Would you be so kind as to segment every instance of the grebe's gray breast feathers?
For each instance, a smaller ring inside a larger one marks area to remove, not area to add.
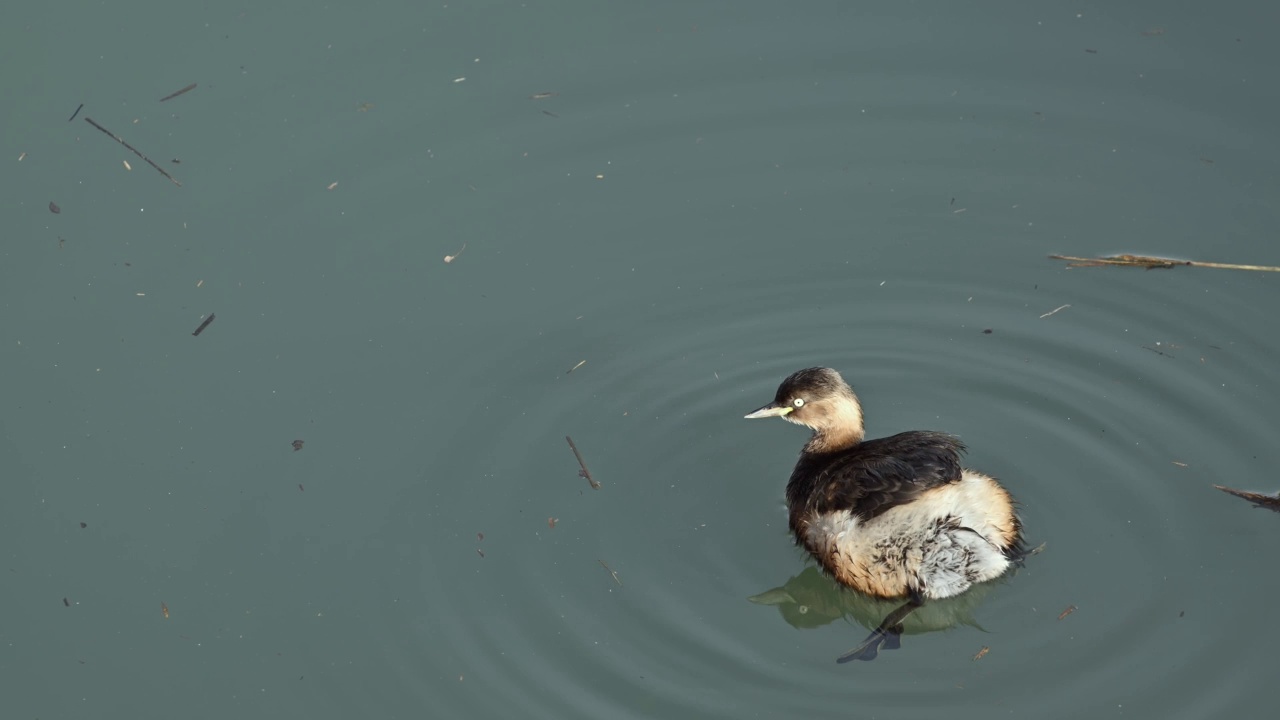
[[[883,438],[864,441],[844,450],[832,453],[803,453],[787,485],[787,500],[794,516],[847,510],[865,522],[895,507],[909,503],[931,488],[960,481],[962,476],[961,457],[966,448],[959,439],[949,434],[929,431],[911,431]]]

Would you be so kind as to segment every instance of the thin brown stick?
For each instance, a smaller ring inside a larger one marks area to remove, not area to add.
[[[1153,256],[1126,255],[1087,258],[1061,255],[1049,255],[1051,259],[1070,261],[1074,263],[1069,267],[1094,267],[1108,265],[1139,267],[1147,269],[1170,269],[1177,266],[1184,266],[1235,270],[1280,272],[1280,267],[1182,260]]]
[[[577,460],[580,465],[580,476],[586,479],[593,489],[600,489],[601,484],[593,478],[588,469],[582,456],[571,437],[566,435],[566,439]]]
[[[197,84],[193,83],[160,99],[160,102],[164,102],[186,93],[196,88]]]
[[[1272,496],[1246,491],[1231,488],[1215,484],[1213,487],[1227,493],[1246,500],[1255,504],[1255,507],[1261,507],[1280,512],[1280,495]]]
[[[617,572],[610,568],[602,559],[598,559],[598,562],[609,572],[613,579],[620,587],[624,585],[619,578]]]
[[[176,185],[182,187],[181,183],[162,168],[144,155],[124,140],[86,116],[85,120],[105,134],[111,137],[134,153],[145,161]]]

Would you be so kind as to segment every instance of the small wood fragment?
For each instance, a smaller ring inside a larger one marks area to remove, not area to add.
[[[196,88],[198,83],[193,83],[189,85],[162,98],[161,98],[159,102],[164,102],[184,94]]]
[[[1239,490],[1219,485],[1214,485],[1214,487],[1224,492],[1246,500],[1255,504],[1255,507],[1268,509],[1273,511],[1280,512],[1280,493],[1274,496]]]
[[[571,437],[566,435],[566,439],[580,466],[580,470],[579,475],[587,480],[593,489],[600,489],[601,484],[593,478],[585,463],[583,457]]]
[[[598,562],[608,571],[615,582],[621,587],[623,584],[619,578],[617,573],[608,566],[602,559],[598,559]]]
[[[989,646],[983,646],[972,658],[973,662],[979,660],[985,656],[990,650]]]
[[[166,171],[135,148],[124,140],[90,118],[86,117],[86,121],[105,134],[112,138],[144,160],[177,186],[181,188],[181,183]]]
[[[209,316],[204,319],[192,334],[194,336],[199,336],[209,325],[215,318],[215,314],[210,312]]]
[[[1179,266],[1255,271],[1280,272],[1280,267],[1181,260],[1154,256],[1125,255],[1089,258],[1061,255],[1049,255],[1051,259],[1070,261],[1069,267],[1096,267],[1106,265],[1141,267],[1145,269],[1169,269]]]
[[[1062,620],[1077,610],[1077,606],[1072,604],[1067,606],[1059,615],[1057,619],[1060,621]]]
[[[566,370],[566,375],[571,373],[585,364],[586,360],[582,360],[574,366],[567,371]]]

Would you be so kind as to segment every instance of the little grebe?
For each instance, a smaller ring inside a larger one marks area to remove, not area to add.
[[[992,477],[960,467],[965,446],[954,435],[914,430],[879,439],[864,440],[863,413],[857,397],[838,372],[828,368],[808,368],[792,374],[780,384],[773,402],[745,416],[749,419],[776,416],[813,430],[788,481],[786,492],[791,528],[796,540],[841,584],[872,596],[907,599],[860,645],[838,660],[873,659],[881,646],[896,647],[904,618],[927,600],[956,596],[977,583],[997,578],[1023,557],[1020,523],[1010,494]]]

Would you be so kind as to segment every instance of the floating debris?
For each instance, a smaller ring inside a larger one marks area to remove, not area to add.
[[[582,360],[574,366],[567,371],[566,370],[566,375],[571,373],[585,364],[586,360]]]
[[[71,606],[71,602],[70,604],[68,597],[64,597],[62,600],[64,604],[64,606],[69,607]]]
[[[602,559],[598,559],[598,562],[608,571],[615,582],[621,587],[623,584],[619,578],[617,572],[611,569]]]
[[[548,525],[550,529],[554,529],[558,522],[558,518],[552,517],[548,517]]]
[[[83,522],[80,522],[79,525],[81,529],[83,529],[87,528],[87,523]]]
[[[51,213],[56,214],[60,214],[61,210],[59,206],[55,202],[51,201],[48,206]]]
[[[302,450],[304,445],[304,440],[300,439],[296,439],[290,444],[295,452]]]
[[[1224,492],[1241,498],[1255,504],[1254,506],[1258,508],[1265,508],[1273,511],[1280,512],[1280,492],[1276,495],[1268,495],[1235,489],[1219,485],[1212,486]]]
[[[338,185],[339,183],[336,181],[328,185],[326,189],[330,191],[334,190]]]
[[[182,184],[158,165],[121,138],[97,123],[90,118],[86,117],[85,120],[105,134],[111,137],[144,160],[172,182],[180,188]]]
[[[1040,318],[1041,319],[1051,316],[1059,312],[1064,309],[1071,307],[1071,304],[1065,304],[1051,311],[1041,315]]]
[[[161,606],[163,617],[168,620],[170,616],[169,610],[166,604],[162,601]]]
[[[571,437],[566,435],[566,439],[580,466],[579,476],[585,478],[589,483],[593,489],[600,489],[601,484],[593,478],[589,471],[581,454]]]
[[[131,171],[132,167],[131,166],[127,160],[122,160],[122,162],[124,166],[127,171]]]
[[[215,318],[215,313],[210,313],[208,317],[204,319],[192,334],[194,336],[198,336],[212,323]]]
[[[1059,615],[1057,619],[1060,621],[1062,620],[1077,610],[1077,606],[1072,604],[1067,606]]]
[[[558,96],[560,94],[557,92],[540,92],[529,96],[529,99],[534,100],[540,100]]]
[[[1069,267],[1095,267],[1109,265],[1140,267],[1147,269],[1169,269],[1179,266],[1199,267],[1221,269],[1280,272],[1280,267],[1181,260],[1154,256],[1125,255],[1121,255],[1096,258],[1088,258],[1060,255],[1049,255],[1051,259],[1070,261]]]
[[[478,548],[477,547],[476,551],[482,559],[483,558],[485,557],[485,554],[482,549]]]
[[[73,114],[68,120],[68,123],[75,119],[78,115],[80,111],[84,106],[82,102],[77,108]]]
[[[164,102],[184,94],[196,88],[197,84],[193,83],[160,99],[160,102]]]
[[[972,658],[973,662],[982,659],[990,650],[989,646],[983,646]]]
[[[454,261],[466,248],[468,243],[464,242],[464,244],[456,253],[452,255],[448,255],[444,256],[443,261],[446,263],[450,263]]]

